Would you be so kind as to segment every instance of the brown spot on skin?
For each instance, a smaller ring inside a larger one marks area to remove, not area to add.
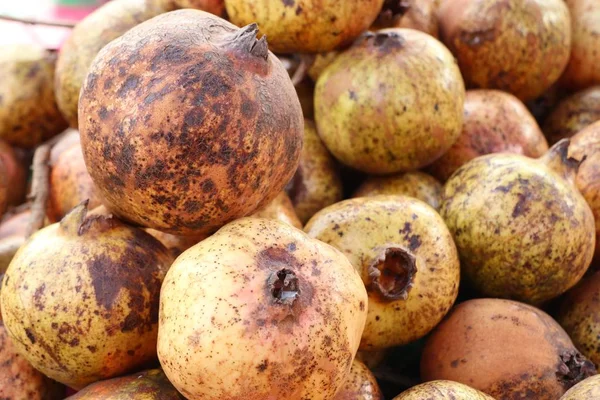
[[[44,293],[46,285],[44,284],[43,284],[35,290],[34,297],[34,305],[38,310],[43,311],[45,307],[43,301]]]
[[[268,360],[264,359],[257,367],[257,370],[260,372],[264,372],[268,367]]]
[[[295,4],[295,0],[282,0],[283,4],[287,7],[293,7]]]
[[[36,338],[31,330],[26,328],[25,331],[25,333],[28,338],[31,342],[33,344],[37,343],[36,342]]]

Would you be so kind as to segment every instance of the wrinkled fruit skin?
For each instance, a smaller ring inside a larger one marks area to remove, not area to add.
[[[560,80],[560,82],[563,86],[572,90],[577,90],[584,89],[590,86],[600,84],[600,71],[597,64],[600,63],[600,54],[597,50],[600,45],[600,4],[594,0],[566,0],[565,2],[569,7],[573,29],[572,34],[572,48],[569,62]]]
[[[585,400],[599,398],[600,396],[600,375],[595,375],[584,380],[578,384],[567,391],[559,400]]]
[[[579,168],[576,181],[577,186],[590,207],[594,215],[596,226],[596,249],[594,258],[596,263],[600,263],[600,122],[596,122],[583,130],[573,137],[572,143],[569,149],[570,155],[578,159],[585,159]]]
[[[304,137],[304,144],[301,154],[299,164],[294,176],[286,188],[288,194],[294,206],[297,216],[304,225],[316,212],[343,199],[343,188],[338,165],[317,134],[313,121],[305,120]]]
[[[434,381],[426,382],[413,387],[397,396],[392,400],[422,400],[426,399],[443,400],[494,400],[493,398],[481,392],[466,385],[457,382],[442,380],[438,380]]]
[[[312,53],[327,52],[348,45],[371,25],[376,18],[383,4],[383,0],[363,0],[359,1],[329,0],[225,0],[226,10],[230,20],[236,25],[241,26],[256,22],[262,35],[267,35],[270,49],[277,53]]]
[[[0,398],[10,400],[60,400],[64,399],[65,387],[51,380],[33,368],[31,364],[18,354],[8,335],[3,323],[0,318]]]
[[[534,158],[538,158],[548,151],[548,144],[536,121],[523,103],[513,95],[496,90],[471,90],[466,92],[462,133],[452,147],[439,159],[427,169],[430,173],[444,182],[461,166],[476,157],[493,153],[506,152],[525,155]]]
[[[119,37],[135,26],[164,12],[163,8],[157,6],[155,0],[120,0],[118,1],[111,1],[96,10],[77,24],[61,49],[56,66],[55,86],[56,90],[56,99],[59,108],[71,127],[78,128],[78,103],[80,91],[86,77],[89,68],[99,51],[110,42]]]
[[[145,231],[157,239],[170,251],[174,258],[178,257],[181,254],[186,250],[191,247],[203,240],[207,237],[207,235],[193,236],[182,236],[174,235],[162,232],[149,228],[145,229]]]
[[[40,47],[33,45],[21,44],[17,45],[3,46],[0,50],[0,102],[0,139],[4,140],[12,145],[25,148],[31,148],[66,129],[67,124],[58,110],[54,95],[54,71],[56,60],[55,54]]]
[[[362,361],[354,360],[350,371],[344,384],[333,399],[336,400],[383,400],[383,396],[379,388],[376,378]]]
[[[63,218],[66,214],[79,204],[84,201],[88,200],[88,208],[93,209],[102,204],[91,177],[88,172],[85,164],[80,143],[74,143],[73,145],[61,153],[51,167],[50,178],[48,208],[48,214],[49,218],[52,222],[56,222]]]
[[[366,179],[355,192],[352,197],[368,197],[380,195],[402,195],[416,198],[428,204],[433,208],[438,210],[441,202],[441,194],[443,187],[441,183],[431,176],[423,172],[415,171],[392,176],[378,177],[373,176]]]
[[[98,382],[88,386],[74,395],[69,397],[68,400],[185,400],[170,383],[164,373],[160,370],[155,370],[150,370],[127,376]]]
[[[266,48],[266,43],[255,39],[256,26],[239,29],[222,19],[202,11],[187,9],[163,14],[134,28],[102,49],[92,65],[81,94],[80,107],[80,129],[85,161],[96,187],[109,209],[119,216],[143,226],[178,235],[198,235],[212,232],[231,220],[250,214],[274,199],[296,171],[302,145],[303,119],[297,95],[284,67]]]
[[[408,28],[418,30],[428,34],[438,39],[438,24],[437,11],[440,0],[412,0],[406,1],[388,0],[384,2],[383,9],[375,23],[370,30],[388,28]],[[406,9],[402,8],[398,11],[393,8],[399,4],[407,4]],[[390,3],[393,7],[386,7]]]
[[[572,175],[578,166],[578,161],[566,157],[568,141],[557,143],[542,159],[537,160],[514,154],[495,154],[477,158],[462,166],[445,184],[440,212],[452,234],[461,258],[461,273],[479,291],[486,296],[509,298],[533,304],[540,304],[563,293],[577,283],[589,267],[594,252],[595,230],[593,214],[574,184]],[[566,169],[566,176],[554,171],[551,166],[557,169]]]
[[[567,293],[564,300],[561,305],[557,320],[569,335],[578,349],[598,367],[600,364],[600,350],[597,345],[598,337],[600,334],[600,327],[596,322],[600,317],[600,272],[585,278],[577,285]]]
[[[277,220],[302,230],[303,225],[296,214],[292,203],[289,197],[285,192],[281,192],[271,203],[252,215],[253,217]]]
[[[576,93],[560,102],[544,122],[543,130],[550,144],[554,144],[564,138],[570,138],[589,125],[600,120],[600,86],[595,86],[590,88]]]
[[[568,62],[571,49],[571,24],[568,8],[562,0],[442,0],[439,11],[441,38],[456,57],[468,87],[498,89],[511,93],[524,101],[531,100],[539,96],[559,78]]]
[[[301,231],[277,221],[253,218],[244,218],[226,225],[213,235],[185,252],[177,259],[169,271],[162,286],[158,346],[159,359],[168,378],[183,395],[189,400],[292,399],[331,400],[344,382],[358,348],[367,312],[367,295],[359,276],[342,254],[330,246],[309,238]]]
[[[21,247],[13,259],[4,277],[1,298],[2,315],[10,337],[18,351],[37,369],[46,375],[72,388],[79,389],[96,381],[118,376],[140,367],[156,358],[156,339],[158,324],[158,301],[162,280],[172,261],[166,249],[155,239],[141,230],[127,226],[114,218],[98,215],[87,217],[85,205],[79,205],[59,223],[51,225],[37,232]]]
[[[14,149],[9,144],[4,141],[0,140],[0,161],[6,174],[7,188],[7,204],[16,206],[23,202],[27,188],[27,177],[25,168]]]
[[[596,372],[594,365],[578,352],[566,333],[549,315],[533,307],[513,301],[497,299],[476,299],[459,304],[436,329],[426,342],[421,361],[421,376],[423,380],[445,379],[463,383],[499,399],[521,399],[556,400],[571,387]]]
[[[317,130],[326,146],[338,160],[351,167],[372,174],[385,174],[419,169],[431,163],[448,150],[460,134],[463,113],[464,85],[460,72],[450,52],[439,42],[427,34],[409,29],[388,29],[373,33],[368,32],[348,50],[338,56],[320,76],[315,89],[315,113]]]
[[[190,8],[205,11],[224,18],[225,10],[224,0],[156,0],[160,5],[167,10],[171,11],[177,9],[181,9]]]
[[[442,219],[432,208],[417,199],[401,196],[377,196],[347,200],[321,210],[306,225],[305,230],[309,236],[334,246],[344,254],[360,274],[369,294],[368,315],[361,342],[361,350],[374,350],[406,344],[424,336],[441,320],[451,307],[457,297],[460,274],[458,255],[451,236]],[[396,250],[411,253],[416,259],[416,267],[409,269],[402,264],[397,271],[393,266],[383,265],[382,278],[372,279],[370,267],[384,257],[392,264],[395,258],[387,250]],[[405,284],[404,295],[386,296],[377,288],[378,284],[385,285],[387,275],[397,280],[398,290]]]

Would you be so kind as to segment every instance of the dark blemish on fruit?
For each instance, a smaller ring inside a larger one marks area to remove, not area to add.
[[[33,345],[34,344],[36,343],[36,338],[30,329],[26,328],[24,330],[26,335]]]
[[[88,268],[92,281],[96,301],[98,305],[108,310],[112,310],[112,306],[121,288],[120,286],[113,281],[112,277],[107,274],[110,265],[115,263],[114,261],[105,255],[98,255],[88,264]]]
[[[582,354],[575,350],[566,350],[560,355],[560,359],[556,367],[556,376],[558,380],[563,386],[564,389],[567,390],[581,381],[591,376],[596,374],[596,369],[593,363],[585,358]]]
[[[365,303],[362,301],[360,301],[359,306],[360,311],[364,311],[365,307]]]
[[[528,206],[528,202],[531,198],[532,197],[530,192],[525,192],[527,193],[519,193],[518,196],[519,199],[513,210],[512,215],[513,218],[519,217],[530,210]]]
[[[264,372],[268,367],[268,360],[265,359],[257,366],[257,370],[260,372]]]
[[[296,9],[296,12],[295,12],[297,16],[301,14],[302,14],[303,10],[304,9],[300,6],[299,5]]]
[[[106,120],[106,119],[108,115],[108,111],[105,106],[101,106],[99,110],[99,116],[101,120]]]
[[[87,348],[91,353],[95,353],[97,351],[97,347],[95,346],[87,346]]]
[[[293,242],[291,243],[287,246],[287,248],[288,250],[293,252],[294,251],[297,249],[296,245],[297,244]]]
[[[295,0],[282,0],[283,4],[287,7],[293,7],[295,4]]]
[[[43,311],[45,307],[43,302],[43,298],[45,290],[45,284],[43,284],[35,290],[33,298],[34,298],[34,304],[35,308],[41,311]]]
[[[350,90],[349,93],[349,95],[350,99],[355,100],[359,99],[358,98],[355,92],[355,91]]]
[[[136,75],[129,75],[121,86],[117,92],[117,97],[121,98],[128,94],[128,92],[133,91],[131,90],[137,89],[140,83],[140,77]]]
[[[457,368],[459,364],[459,360],[457,358],[455,361],[454,359],[451,363],[451,367],[453,368]]]

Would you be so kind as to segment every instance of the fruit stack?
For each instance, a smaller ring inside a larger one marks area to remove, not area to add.
[[[112,0],[81,21],[58,53],[22,44],[0,48],[0,272],[4,273],[0,295],[0,399],[157,400],[365,400],[484,399],[589,400],[600,396],[600,252],[600,1],[586,0]]]

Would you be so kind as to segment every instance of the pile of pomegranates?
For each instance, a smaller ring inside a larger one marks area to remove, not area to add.
[[[600,1],[589,0],[111,0],[77,24],[59,52],[17,44],[0,48],[0,399],[21,400],[451,400],[588,400],[600,398],[600,115]]]

